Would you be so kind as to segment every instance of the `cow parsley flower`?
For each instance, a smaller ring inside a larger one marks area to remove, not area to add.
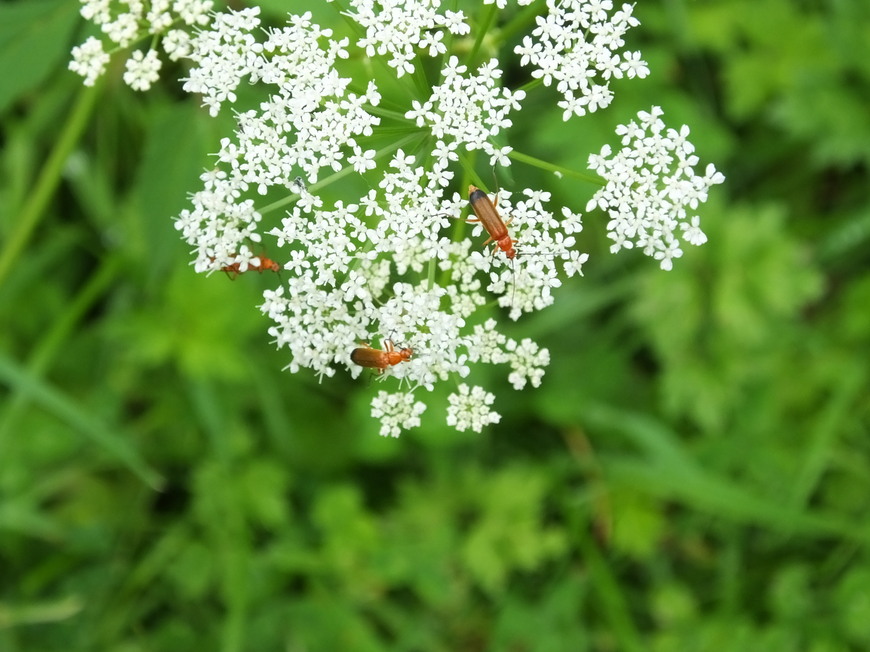
[[[660,107],[655,106],[648,112],[638,112],[638,120],[617,127],[616,134],[622,136],[622,148],[615,153],[609,145],[589,157],[589,167],[605,179],[606,185],[593,196],[586,207],[587,211],[599,208],[608,212],[610,220],[607,226],[608,236],[614,242],[610,249],[614,253],[624,248],[638,247],[647,255],[659,260],[662,270],[672,269],[674,259],[682,255],[679,238],[688,244],[701,245],[707,240],[700,228],[698,215],[688,215],[706,201],[709,188],[724,181],[724,176],[710,163],[702,175],[696,175],[694,168],[700,159],[694,154],[694,145],[687,139],[690,127],[683,125],[679,131],[665,128]]]
[[[505,155],[511,151],[509,147],[499,149],[492,142],[502,130],[510,127],[512,123],[507,116],[510,111],[519,109],[526,92],[519,90],[513,92],[498,85],[502,74],[495,59],[483,64],[474,75],[466,75],[468,68],[460,64],[457,57],[451,56],[442,72],[443,82],[432,89],[431,97],[424,102],[412,101],[413,109],[405,114],[406,118],[415,121],[418,127],[426,126],[436,138],[435,151],[440,151],[447,147],[447,141],[463,145],[467,151],[481,149],[491,156],[490,164],[494,166],[497,162],[510,163]],[[449,161],[445,158],[438,158],[434,167],[445,167]]]
[[[148,90],[153,83],[159,78],[159,72],[161,65],[160,61],[155,50],[149,50],[145,55],[140,51],[135,51],[131,57],[126,61],[126,71],[123,77],[124,81],[134,90],[143,91]]]
[[[126,48],[141,40],[147,40],[149,46],[146,54],[136,49],[126,63],[123,79],[134,90],[146,90],[158,79],[161,66],[155,45],[162,44],[164,50],[173,61],[187,52],[183,42],[187,39],[180,30],[171,28],[180,24],[189,28],[208,25],[213,4],[211,0],[109,0],[81,0],[80,12],[83,17],[97,26],[109,41],[111,51]],[[84,77],[85,85],[92,86],[105,70],[110,56],[105,52],[104,41],[90,36],[84,43],[73,48],[69,69]]]
[[[102,41],[94,37],[90,37],[82,44],[73,48],[69,69],[83,77],[85,86],[93,86],[98,78],[102,75],[111,57],[103,49]]]
[[[421,425],[420,415],[427,409],[425,404],[415,400],[412,393],[390,393],[382,391],[372,400],[371,411],[372,417],[380,421],[380,435],[385,436],[398,437],[402,430],[407,430]]]
[[[481,432],[486,425],[497,423],[501,420],[500,415],[489,408],[496,398],[492,393],[486,392],[482,387],[476,386],[470,388],[463,382],[458,388],[458,393],[451,394],[448,398],[450,405],[447,412],[447,424],[462,432],[469,429],[475,432]]]
[[[259,307],[271,323],[267,331],[286,358],[289,372],[310,371],[322,379],[343,371],[353,377],[372,373],[398,390],[377,392],[370,407],[384,437],[421,425],[426,393],[445,380],[459,387],[449,398],[447,423],[460,430],[479,430],[499,420],[494,395],[471,381],[479,365],[499,365],[515,390],[540,386],[551,355],[534,340],[508,338],[494,317],[499,307],[513,320],[551,305],[564,278],[581,274],[589,256],[576,248],[584,227],[581,213],[555,204],[549,191],[520,182],[487,196],[506,225],[495,234],[504,250],[508,239],[517,256],[484,244],[492,236],[479,221],[469,224],[468,187],[483,186],[490,169],[521,161],[548,171],[559,168],[515,150],[509,129],[537,85],[554,85],[563,98],[556,107],[566,119],[604,108],[612,101],[610,79],[644,77],[649,71],[639,52],[624,51],[624,35],[638,22],[627,3],[615,10],[611,0],[546,0],[532,30],[513,51],[539,82],[512,89],[504,79],[499,29],[488,31],[485,42],[465,12],[442,9],[440,0],[344,0],[345,19],[356,24],[352,37],[339,37],[313,20],[311,12],[290,15],[283,27],[262,29],[259,7],[211,14],[212,0],[82,0],[82,15],[101,28],[105,40],[91,39],[74,49],[70,67],[92,85],[107,67],[109,52],[147,38],[149,44],[129,57],[123,80],[136,90],[145,90],[158,80],[161,48],[170,59],[189,62],[183,90],[197,94],[212,116],[239,102],[239,88],[256,85],[257,103],[232,107],[235,130],[219,140],[212,169],[203,173],[189,206],[176,217],[175,226],[192,249],[196,272],[281,270]],[[665,130],[657,107],[617,130],[624,145],[615,155],[607,145],[589,161],[604,183],[586,208],[607,210],[613,250],[638,246],[669,270],[683,243],[700,244],[706,240],[697,215],[689,215],[723,177],[712,166],[699,178],[688,129]],[[355,363],[351,354],[361,341],[380,351],[374,372]],[[504,9],[508,0],[483,0]]]
[[[628,29],[639,24],[633,14],[633,5],[625,4],[614,13],[612,0],[547,0],[547,15],[537,17],[537,27],[515,49],[515,53],[521,56],[521,64],[536,67],[531,76],[540,79],[547,87],[555,81],[557,90],[565,97],[557,105],[563,109],[563,120],[567,120],[573,115],[582,116],[608,106],[614,97],[609,85],[610,79],[626,77],[646,77],[650,71],[638,52],[618,53],[624,45],[624,36]]]
[[[461,11],[455,12],[447,10],[444,14],[437,13],[441,4],[440,0],[420,0],[412,1],[390,0],[352,0],[348,3],[354,10],[346,14],[365,29],[365,36],[357,40],[356,45],[365,51],[367,56],[388,56],[387,64],[395,69],[398,77],[415,72],[414,60],[418,50],[424,50],[431,58],[446,53],[447,48],[444,42],[444,30],[456,35],[468,34],[470,30]]]

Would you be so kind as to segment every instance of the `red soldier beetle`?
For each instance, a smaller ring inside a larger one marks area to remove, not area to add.
[[[245,271],[256,271],[260,273],[268,271],[280,272],[281,268],[279,263],[264,256],[258,256],[260,262],[258,265],[248,264]],[[221,267],[221,271],[225,272],[229,278],[234,279],[242,273],[241,267],[241,263],[236,262],[226,266]]]
[[[413,354],[413,349],[406,347],[396,350],[394,344],[389,338],[384,341],[384,350],[375,349],[365,342],[360,342],[363,346],[353,350],[350,355],[351,361],[359,366],[378,369],[378,373],[381,374],[388,368],[401,363],[401,362],[410,360]]]
[[[484,243],[484,247],[491,242],[494,243],[493,254],[500,248],[508,259],[515,259],[516,253],[513,245],[516,241],[511,239],[507,227],[514,218],[509,218],[507,222],[503,221],[497,210],[498,195],[494,204],[486,193],[473,185],[469,185],[469,201],[476,217],[468,219],[468,222],[479,222],[490,236]]]

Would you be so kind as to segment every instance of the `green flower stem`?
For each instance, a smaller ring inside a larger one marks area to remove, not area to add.
[[[532,90],[542,85],[542,78],[533,78],[518,88],[517,90],[521,90],[527,93]]]
[[[584,181],[594,185],[602,186],[606,185],[604,179],[596,175],[578,171],[550,163],[515,150],[509,153],[509,158],[547,171],[556,172],[566,176]]]
[[[468,57],[468,62],[475,62],[479,60],[478,56],[485,38],[489,35],[491,36],[490,31],[495,22],[497,13],[497,6],[493,4],[485,6],[481,15],[476,28],[477,33],[475,40]]]
[[[525,7],[512,18],[500,31],[498,35],[499,41],[503,43],[513,39],[516,34],[521,33],[529,33],[531,24],[534,23],[534,18],[540,13],[541,9],[538,3],[533,3]]]
[[[0,286],[25,250],[31,237],[59,183],[65,162],[78,141],[88,122],[100,92],[99,85],[94,87],[83,87],[53,149],[41,170],[29,199],[14,222],[16,226],[0,252]]]
[[[366,111],[370,114],[391,119],[412,125],[416,124],[413,121],[406,118],[404,112],[395,111],[378,106],[366,105]]]

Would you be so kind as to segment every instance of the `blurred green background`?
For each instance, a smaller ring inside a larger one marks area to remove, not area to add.
[[[641,49],[653,72],[647,80],[617,83],[613,108],[566,124],[535,112],[516,117],[512,140],[518,150],[577,169],[630,116],[657,103],[671,127],[689,123],[702,163],[714,162],[728,177],[700,212],[709,243],[689,250],[669,274],[635,252],[609,257],[601,214],[587,215],[581,245],[593,254],[582,278],[559,289],[555,306],[511,326],[513,337],[534,337],[554,355],[541,389],[514,393],[500,374],[479,379],[496,393],[502,422],[480,434],[451,432],[433,407],[421,427],[396,440],[380,438],[367,406],[378,384],[280,372],[288,359],[271,345],[256,305],[270,277],[197,276],[169,218],[184,207],[230,118],[212,119],[165,74],[161,87],[142,95],[123,86],[117,64],[97,91],[85,90],[66,66],[70,48],[85,37],[75,0],[24,0],[0,5],[0,651],[144,650],[482,650],[829,651],[870,649],[870,273],[870,3],[850,1],[739,0],[639,3],[629,46]],[[555,203],[581,211],[594,187],[549,180]],[[276,21],[288,2],[268,0],[265,16]],[[536,172],[516,166],[515,177],[534,180]]]

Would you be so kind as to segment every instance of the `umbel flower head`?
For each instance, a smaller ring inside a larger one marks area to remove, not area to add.
[[[582,232],[581,215],[568,206],[555,206],[547,189],[519,186],[477,197],[473,218],[468,207],[468,186],[484,186],[474,161],[491,171],[517,161],[541,163],[512,149],[509,131],[529,92],[554,82],[564,99],[556,108],[565,120],[607,106],[613,98],[610,80],[645,76],[649,71],[637,52],[622,52],[626,30],[638,24],[629,4],[615,10],[609,0],[549,0],[515,53],[531,72],[525,88],[507,88],[499,59],[480,56],[479,30],[491,30],[436,0],[349,0],[342,4],[353,38],[314,23],[311,13],[290,16],[283,27],[262,29],[257,7],[209,15],[207,25],[178,42],[193,65],[183,82],[185,90],[199,94],[213,116],[236,101],[240,85],[253,85],[263,93],[256,107],[234,107],[235,132],[221,140],[213,169],[205,172],[188,208],[176,217],[176,227],[194,250],[197,272],[261,270],[282,267],[260,308],[273,322],[268,333],[286,354],[289,372],[311,370],[321,378],[342,371],[356,377],[371,369],[394,389],[376,393],[371,414],[381,422],[381,435],[394,436],[421,423],[429,390],[446,381],[456,387],[444,407],[448,426],[475,431],[498,421],[497,399],[474,378],[479,364],[500,365],[514,389],[540,385],[550,353],[532,340],[514,340],[500,331],[497,305],[513,320],[551,305],[564,278],[581,273],[588,256],[576,248],[576,236]],[[637,245],[669,267],[678,254],[671,243],[677,236],[694,245],[703,241],[696,216],[686,217],[722,177],[710,166],[701,181],[691,170],[697,161],[686,138],[689,129],[663,132],[656,109],[652,119],[620,129],[625,148],[613,159],[606,148],[589,162],[604,180],[586,210],[600,208],[612,215],[608,231],[621,248]],[[146,54],[135,57],[135,88],[152,83],[155,71]],[[363,183],[343,184],[352,175]]]
[[[622,136],[622,148],[614,153],[609,145],[603,145],[600,154],[589,156],[589,167],[607,180],[605,187],[596,192],[587,205],[587,212],[597,207],[608,212],[611,218],[607,226],[608,235],[614,242],[610,251],[614,253],[623,248],[640,247],[644,253],[657,259],[664,270],[672,269],[674,259],[682,255],[678,237],[689,244],[700,245],[707,241],[699,226],[699,217],[687,215],[687,209],[696,210],[701,202],[706,201],[709,188],[724,181],[724,176],[709,163],[703,176],[696,175],[694,169],[699,159],[694,154],[694,146],[688,139],[689,127],[684,124],[679,131],[665,128],[660,107],[654,106],[650,112],[638,112],[638,121],[617,127],[616,133]]]
[[[170,59],[176,60],[188,54],[189,28],[207,25],[214,4],[212,0],[81,0],[81,15],[98,27],[106,38],[111,49],[126,48],[139,41],[148,41],[147,51],[135,50],[127,61],[123,79],[133,90],[147,90],[159,77],[161,63],[156,48],[159,44]],[[106,42],[93,36],[80,45],[73,48],[69,69],[83,77],[85,85],[92,86],[105,71],[111,56],[105,49]]]

